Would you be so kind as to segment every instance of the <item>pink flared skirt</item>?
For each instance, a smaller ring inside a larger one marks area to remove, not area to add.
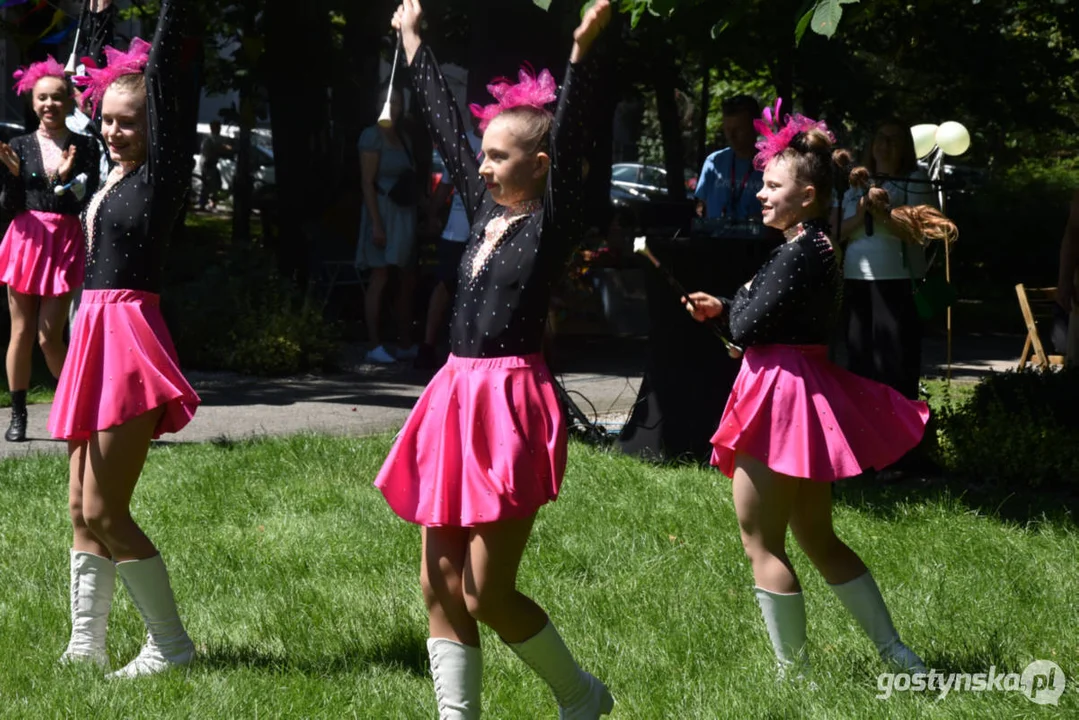
[[[172,340],[161,314],[158,294],[132,290],[85,290],[74,322],[67,356],[59,381],[47,427],[54,438],[74,440],[88,439],[91,433],[117,426],[161,406],[166,408],[154,430],[154,438],[181,430],[193,417],[200,399],[181,373]]]
[[[920,442],[929,418],[929,407],[923,402],[910,400],[888,386],[858,376],[830,362],[826,346],[768,345],[748,347],[718,428],[711,440],[713,446],[712,463],[729,477],[733,477],[736,453],[742,452],[768,465],[772,470],[790,476],[825,482],[855,476],[869,469],[890,466]]]
[[[85,239],[80,220],[77,216],[36,211],[25,211],[14,217],[0,245],[0,282],[23,294],[51,297],[61,296],[81,286],[84,280],[85,258]]]
[[[420,396],[374,482],[396,514],[407,521],[425,526],[468,527],[507,519],[528,517],[558,495],[566,464],[567,437],[563,413],[554,390],[552,378],[540,354],[491,358],[466,358],[451,356]]]

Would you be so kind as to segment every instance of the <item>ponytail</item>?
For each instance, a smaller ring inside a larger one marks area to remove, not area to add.
[[[923,204],[916,206],[902,206],[890,210],[890,219],[898,228],[904,240],[923,246],[935,241],[940,241],[951,244],[958,239],[958,227],[939,210],[932,206]],[[870,213],[880,213],[890,209],[890,197],[888,192],[883,188],[872,185],[868,170],[864,167],[855,167],[849,173],[850,187],[865,192],[865,206]]]

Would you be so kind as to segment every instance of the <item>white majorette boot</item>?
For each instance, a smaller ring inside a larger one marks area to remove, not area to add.
[[[830,586],[844,605],[876,646],[881,658],[893,671],[901,673],[927,673],[928,671],[923,662],[917,655],[901,642],[877,585],[870,572],[866,571],[863,575],[846,583]]]
[[[551,689],[558,703],[560,720],[596,720],[612,711],[614,700],[606,686],[600,681],[580,668],[568,650],[553,624],[549,621],[541,631],[531,638],[519,643],[507,643],[511,650],[545,681]]]
[[[148,632],[146,642],[137,657],[120,670],[109,676],[115,678],[128,678],[159,673],[191,662],[194,657],[195,649],[180,620],[166,569],[160,554],[147,559],[121,562],[117,564],[117,569],[144,621]]]
[[[60,663],[91,662],[105,668],[109,667],[106,649],[106,629],[115,587],[116,567],[111,559],[87,552],[71,550],[70,556],[71,636],[67,647],[60,659]]]
[[[428,638],[427,643],[439,713],[439,720],[478,720],[481,715],[482,671],[482,653],[480,648],[467,645],[445,638]]]
[[[807,634],[804,596],[801,592],[793,593],[775,593],[756,586],[754,591],[763,616],[769,637],[777,659],[777,676],[780,681],[789,679],[798,680],[804,679],[810,666],[807,648]]]

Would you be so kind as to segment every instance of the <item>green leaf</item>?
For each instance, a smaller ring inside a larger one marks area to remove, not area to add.
[[[840,0],[819,0],[813,13],[811,24],[812,29],[817,33],[829,38],[833,37],[842,16],[842,9]]]
[[[552,0],[533,0],[534,4],[546,12],[549,8]]]
[[[668,17],[674,13],[677,4],[676,0],[650,0],[650,10],[656,15]]]
[[[649,9],[649,4],[644,0],[637,0],[627,5],[623,5],[624,10],[628,7],[630,14],[630,21],[631,27],[636,28],[641,18]]]
[[[796,46],[800,44],[801,40],[809,26],[814,14],[812,7],[811,9],[803,14],[796,27],[795,32],[795,38]]]
[[[711,35],[712,39],[716,39],[722,33],[742,19],[747,13],[750,7],[751,3],[745,2],[741,2],[728,7],[726,11],[720,19],[715,23],[711,29]]]
[[[580,16],[582,19],[587,12],[598,0],[589,0],[582,5],[580,12]]]

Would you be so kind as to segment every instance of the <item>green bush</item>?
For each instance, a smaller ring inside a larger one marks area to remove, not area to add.
[[[1073,493],[1079,490],[1079,385],[1079,369],[1072,368],[1056,372],[1011,371],[991,375],[979,384],[966,402],[954,408],[944,407],[939,415],[943,458],[953,474],[978,484],[1013,490],[1022,488]]]
[[[163,307],[184,367],[203,370],[224,370],[255,375],[283,375],[324,368],[335,350],[338,329],[324,320],[321,306],[302,296],[292,280],[280,277],[272,254],[254,244],[239,246],[231,245],[220,229],[195,224],[188,227],[182,242],[172,249],[170,261],[171,284],[163,293]]]

